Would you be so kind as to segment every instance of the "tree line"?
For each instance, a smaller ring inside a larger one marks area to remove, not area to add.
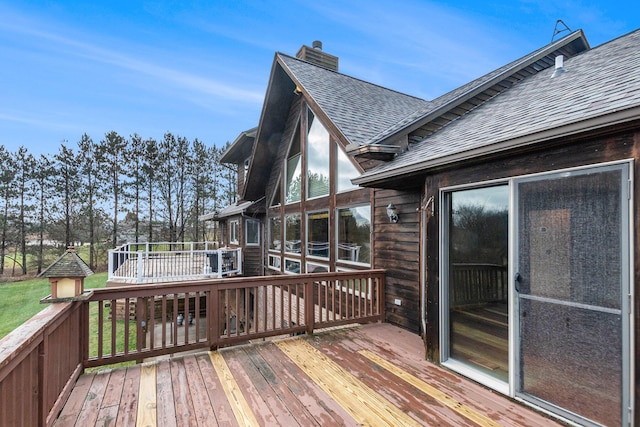
[[[236,196],[236,168],[219,163],[220,158],[229,145],[228,141],[223,147],[209,146],[197,139],[192,140],[167,132],[161,140],[133,135],[127,138],[112,130],[96,143],[86,132],[74,146],[63,140],[56,154],[34,156],[23,146],[13,153],[0,144],[0,260],[0,277],[9,265],[27,275],[29,269],[38,273],[43,270],[48,251],[58,245],[70,246],[81,243],[89,248],[88,265],[95,270],[107,250],[127,241],[206,241],[206,229],[197,217],[233,203]]]

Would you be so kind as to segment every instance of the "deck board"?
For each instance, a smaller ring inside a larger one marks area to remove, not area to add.
[[[260,342],[216,351],[190,354],[129,367],[81,375],[55,423],[59,426],[129,426],[142,425],[175,426],[302,425],[306,426],[411,425],[468,426],[556,426],[560,424],[530,409],[464,378],[424,360],[424,345],[417,335],[387,324],[371,324],[307,336]]]
[[[156,418],[158,426],[175,427],[177,426],[176,417],[176,412],[174,402],[173,386],[171,372],[171,364],[169,360],[162,360],[157,363],[156,378],[157,383],[156,387],[157,399],[157,409]]]

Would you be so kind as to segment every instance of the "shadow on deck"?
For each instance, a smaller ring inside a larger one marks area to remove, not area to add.
[[[311,336],[294,337],[227,348],[219,351],[195,353],[118,369],[85,374],[79,378],[55,425],[62,426],[155,425],[162,426],[233,425],[300,425],[309,426],[348,425],[408,425],[555,426],[559,424],[511,400],[424,360],[424,346],[419,336],[389,324],[375,323],[319,333]]]

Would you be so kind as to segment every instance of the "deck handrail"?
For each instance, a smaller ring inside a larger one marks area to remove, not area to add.
[[[384,270],[360,271],[234,278],[104,288],[86,292],[80,300],[51,304],[0,341],[0,425],[52,425],[69,395],[76,380],[86,367],[99,366],[197,349],[216,348],[257,339],[289,334],[312,333],[317,329],[340,325],[384,320]],[[169,330],[174,338],[171,343]],[[191,325],[188,314],[192,314]]]
[[[216,242],[186,242],[182,243],[168,242],[156,242],[152,243],[128,243],[108,252],[108,280],[129,283],[155,283],[176,280],[189,280],[213,277],[219,278],[242,273],[242,248],[218,248]]]
[[[52,425],[70,393],[75,382],[83,371],[82,342],[87,335],[82,310],[86,307],[82,302],[76,301],[50,305],[0,340],[0,419],[0,425],[48,426]]]
[[[289,334],[311,333],[318,328],[384,320],[384,270],[359,271],[319,273],[311,274],[212,279],[96,289],[86,300],[89,329],[95,334],[95,342],[91,351],[87,345],[84,350],[84,366],[89,367],[142,359],[197,349],[208,348],[212,349],[251,340]]]

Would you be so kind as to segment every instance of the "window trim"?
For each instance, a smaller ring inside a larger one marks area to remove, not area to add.
[[[339,233],[340,229],[339,224],[340,218],[339,211],[341,210],[350,209],[367,206],[369,207],[370,217],[372,213],[371,203],[364,203],[360,204],[341,206],[335,208],[335,248],[334,246],[335,253],[335,259],[336,265],[341,264],[347,265],[358,266],[371,267],[371,250],[369,257],[369,262],[366,263],[357,261],[344,260],[339,258],[339,247],[341,244],[339,240]],[[370,229],[369,236],[369,244],[371,247],[372,239],[372,234],[373,224],[372,219],[369,219],[369,225]]]
[[[239,245],[240,239],[239,233],[240,229],[239,220],[235,219],[237,220],[230,220],[229,223],[229,243],[232,244]]]
[[[260,236],[261,234],[261,226],[260,228],[261,222],[254,218],[245,218],[245,246],[260,246],[261,240]],[[254,222],[257,226],[256,235],[256,241],[250,242],[249,239],[250,235],[249,230],[249,224],[254,224]]]

